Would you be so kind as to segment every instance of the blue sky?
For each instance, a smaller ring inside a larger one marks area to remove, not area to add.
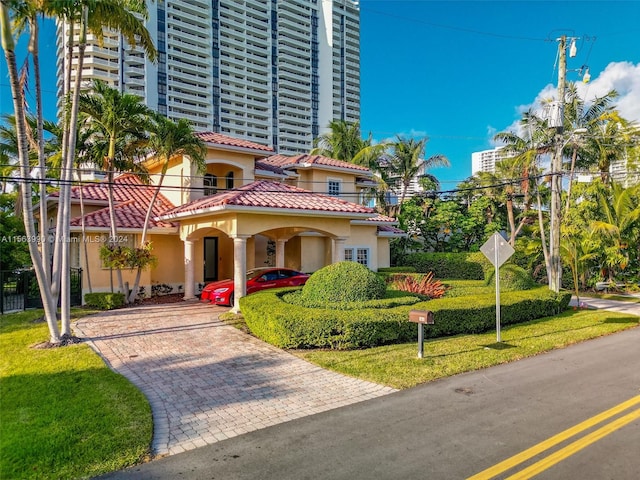
[[[515,125],[523,110],[552,95],[557,82],[557,38],[562,34],[579,37],[577,57],[568,59],[568,80],[579,81],[578,68],[589,65],[592,80],[581,88],[589,99],[615,88],[620,92],[619,107],[623,116],[640,122],[640,1],[448,1],[360,0],[361,18],[361,123],[364,136],[370,131],[378,141],[401,135],[419,138],[428,136],[427,155],[445,154],[453,164],[450,168],[439,168],[432,171],[442,182],[442,189],[452,188],[471,174],[471,152],[492,148],[492,134]],[[55,118],[55,27],[50,22],[42,31],[43,85],[47,106],[45,117]],[[0,63],[1,113],[12,111],[4,57]]]
[[[442,181],[442,189],[452,188],[471,174],[471,152],[494,147],[490,141],[494,133],[508,128],[521,117],[521,112],[542,98],[548,98],[557,84],[557,38],[562,35],[579,37],[577,57],[568,59],[568,70],[577,69],[586,64],[590,68],[591,82],[583,87],[588,99],[616,88],[620,94],[620,109],[627,118],[640,121],[640,1],[441,1],[361,0],[361,122],[364,135],[371,131],[376,141],[399,135],[420,137],[428,135],[427,156],[439,153],[448,156],[453,166],[430,171]],[[581,81],[577,71],[568,71],[567,78],[571,81]]]

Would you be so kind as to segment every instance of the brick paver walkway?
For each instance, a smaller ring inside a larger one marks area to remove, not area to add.
[[[194,302],[136,307],[103,313],[78,320],[75,325],[76,334],[85,338],[113,369],[126,377],[146,395],[152,407],[154,425],[153,450],[156,455],[175,454],[269,426],[391,393],[394,389],[329,372],[263,342],[219,321],[217,317],[224,309]]]

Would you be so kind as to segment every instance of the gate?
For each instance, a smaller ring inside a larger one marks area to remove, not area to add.
[[[43,306],[35,271],[31,270],[23,270],[15,272],[5,271],[0,271],[0,313],[3,314],[7,312],[23,310],[30,308],[42,308]],[[80,306],[82,303],[82,268],[71,268],[69,273],[71,290],[70,299],[71,306]],[[60,299],[57,306],[60,307]]]

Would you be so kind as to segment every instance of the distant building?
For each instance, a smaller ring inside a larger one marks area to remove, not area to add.
[[[640,166],[636,164],[632,164],[628,158],[620,159],[612,162],[610,166],[610,174],[612,179],[617,182],[622,184],[626,187],[640,183]]]
[[[131,49],[118,34],[107,34],[102,47],[90,35],[83,66],[83,75],[88,84],[93,79],[101,79],[125,92],[140,95],[149,107],[173,119],[185,118],[191,121],[196,130],[220,133],[274,147],[276,152],[289,155],[311,150],[313,141],[332,120],[342,120],[352,123],[360,120],[360,27],[358,2],[354,0],[243,0],[158,0],[148,3],[149,19],[146,24],[158,51],[158,61],[154,64],[148,61],[140,49]],[[68,26],[60,23],[58,27],[58,97],[62,99]],[[72,62],[72,76],[77,62],[75,58]]]
[[[480,172],[484,172],[495,173],[495,169],[496,163],[502,160],[505,156],[504,151],[503,153],[504,145],[496,148],[472,153],[472,175],[475,175]]]

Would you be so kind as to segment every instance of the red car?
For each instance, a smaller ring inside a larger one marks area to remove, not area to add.
[[[247,294],[266,289],[304,285],[310,275],[286,268],[265,267],[249,270],[246,275],[246,288]],[[233,306],[234,302],[234,283],[233,279],[226,279],[207,284],[202,291],[200,299],[218,305],[226,305]]]

